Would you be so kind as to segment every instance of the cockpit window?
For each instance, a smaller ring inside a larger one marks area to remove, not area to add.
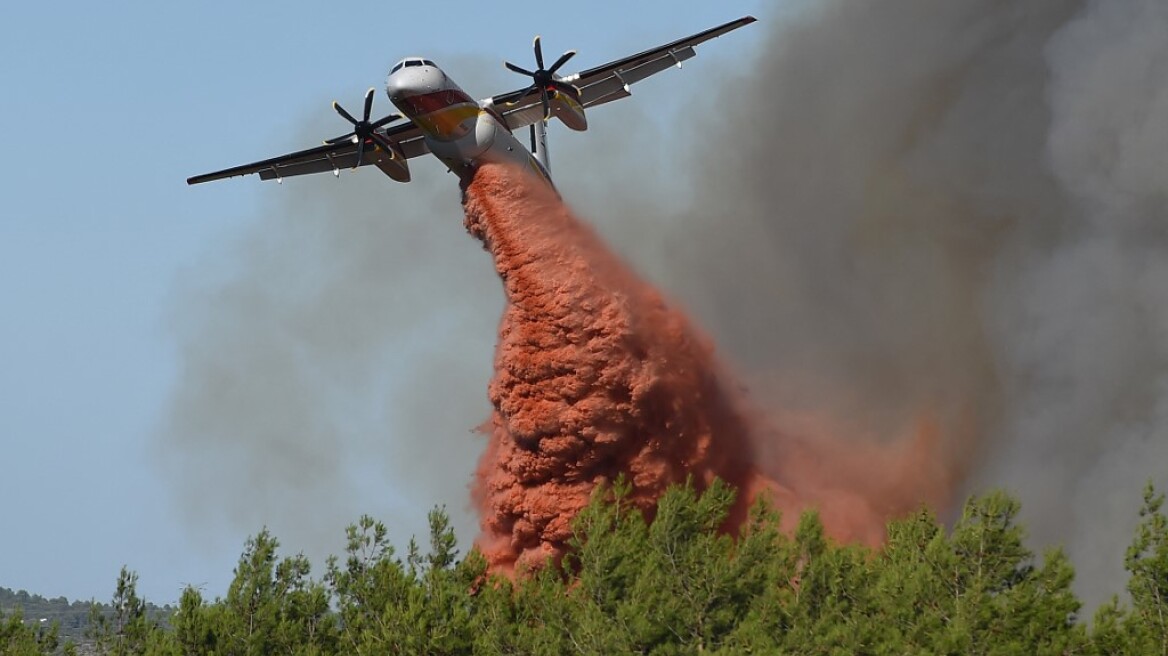
[[[436,66],[433,61],[426,59],[405,59],[394,66],[391,71],[391,74],[396,72],[405,67]]]

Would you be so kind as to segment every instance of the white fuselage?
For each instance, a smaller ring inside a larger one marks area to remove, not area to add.
[[[530,151],[507,128],[501,116],[492,107],[484,107],[469,96],[429,59],[407,58],[395,65],[387,78],[386,91],[393,104],[422,130],[429,150],[459,176],[466,179],[479,163],[486,161],[510,162],[533,171],[538,176],[550,182],[546,171]]]

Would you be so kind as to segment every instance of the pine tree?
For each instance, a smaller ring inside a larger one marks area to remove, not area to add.
[[[329,598],[324,586],[310,579],[310,564],[302,554],[277,560],[278,542],[266,529],[247,541],[220,612],[212,613],[214,638],[207,638],[220,649],[219,653],[258,655],[276,652],[295,654],[330,654],[336,651],[337,631],[334,618],[329,611]]]
[[[106,614],[98,604],[91,604],[90,624],[86,632],[98,653],[110,656],[161,656],[178,653],[172,637],[162,626],[157,618],[150,617],[147,612],[147,602],[137,595],[138,574],[123,566],[119,574],[114,595],[111,602],[112,612]]]
[[[0,608],[0,654],[15,656],[38,656],[56,653],[59,644],[58,635],[58,627],[54,624],[44,628],[28,624],[24,620],[22,611],[18,608],[7,615]]]
[[[1150,481],[1145,488],[1140,513],[1141,521],[1137,528],[1136,535],[1126,554],[1125,566],[1130,575],[1127,588],[1132,598],[1132,612],[1126,623],[1128,634],[1132,640],[1131,645],[1138,653],[1168,655],[1168,520],[1162,511],[1165,496],[1157,494]]]
[[[442,509],[435,509],[429,514],[430,548],[425,555],[412,540],[404,563],[395,557],[385,525],[366,516],[348,530],[348,557],[343,569],[336,559],[331,560],[326,578],[336,599],[344,631],[341,639],[351,653],[436,654],[466,653],[474,641],[472,629],[476,604],[471,594],[486,572],[486,562],[480,557],[474,556],[459,562],[455,536],[448,517]]]

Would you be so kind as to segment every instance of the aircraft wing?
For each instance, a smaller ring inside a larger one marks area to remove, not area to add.
[[[581,92],[580,100],[585,109],[630,96],[629,85],[647,78],[695,56],[695,46],[756,21],[751,15],[741,18],[687,37],[577,73],[563,77],[562,81],[575,85]],[[492,105],[501,113],[509,128],[514,129],[524,127],[542,119],[543,111],[539,91],[525,88],[493,97],[483,103]]]
[[[343,168],[352,168],[356,163],[357,144],[351,140],[336,144],[327,144],[261,161],[196,176],[186,179],[189,185],[256,173],[264,180],[268,180],[314,173],[329,172]],[[428,152],[421,130],[413,122],[406,122],[377,130],[399,146],[407,159],[419,156]],[[382,151],[375,149],[370,141],[366,146],[361,166],[373,164],[382,156]]]

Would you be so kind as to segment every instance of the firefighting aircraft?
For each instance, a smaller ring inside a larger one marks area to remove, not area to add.
[[[574,131],[587,130],[586,109],[630,96],[630,85],[695,56],[694,46],[756,21],[749,15],[682,39],[587,70],[561,77],[557,71],[577,53],[566,51],[549,68],[545,66],[539,35],[533,40],[537,69],[533,72],[505,61],[507,69],[533,79],[530,86],[475,102],[430,59],[409,57],[392,67],[386,82],[387,95],[400,112],[370,121],[375,90],[371,87],[364,98],[364,111],[360,121],[334,101],[332,108],[353,126],[350,133],[324,141],[324,145],[249,164],[188,178],[188,185],[256,173],[264,180],[330,171],[339,176],[340,168],[373,165],[395,181],[410,181],[409,159],[428,153],[434,154],[465,182],[481,161],[508,161],[527,167],[551,184],[545,125],[552,116]],[[530,129],[530,150],[513,133],[524,126]]]

